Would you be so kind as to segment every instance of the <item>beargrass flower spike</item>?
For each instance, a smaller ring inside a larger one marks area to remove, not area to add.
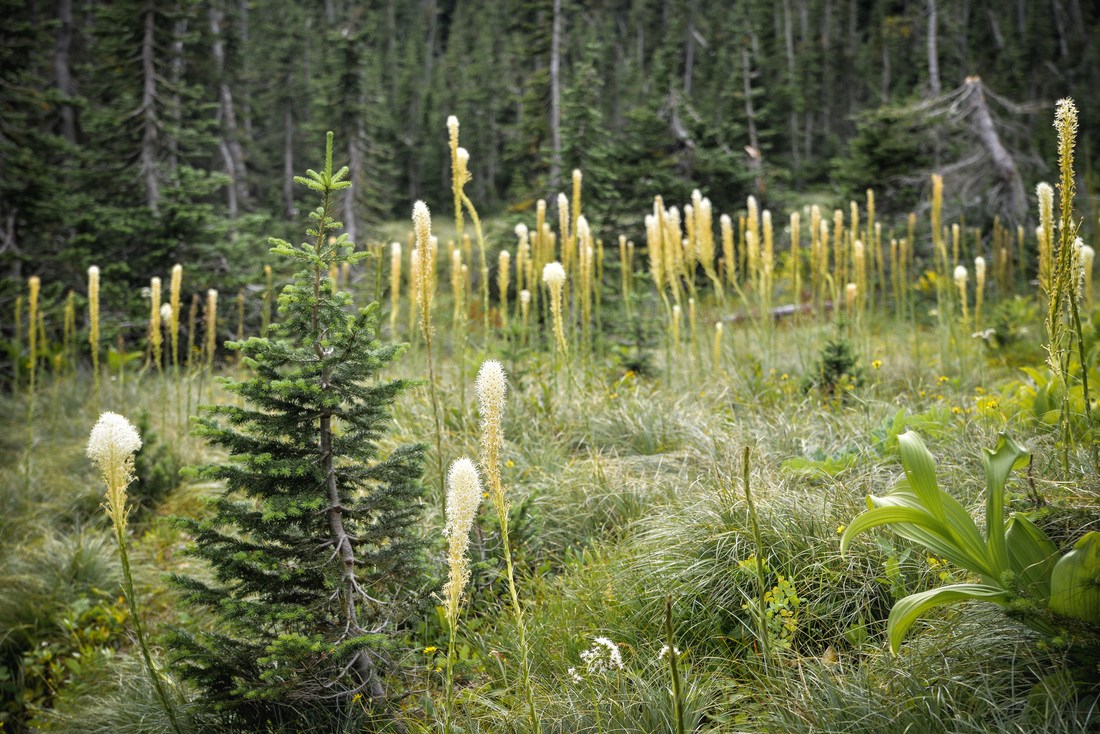
[[[127,519],[129,513],[126,490],[133,478],[134,457],[142,445],[142,440],[136,428],[124,416],[111,412],[103,412],[91,431],[86,448],[86,455],[100,472],[106,486],[106,499],[104,507],[112,524],[118,548],[123,574],[123,589],[130,613],[130,617],[145,666],[156,696],[168,717],[172,730],[177,734],[181,732],[172,703],[163,684],[162,678],[155,665],[147,642],[133,582],[127,548]]]

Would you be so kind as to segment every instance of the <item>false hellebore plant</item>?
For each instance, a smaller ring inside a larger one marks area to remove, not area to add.
[[[1013,513],[1005,522],[1005,483],[1012,470],[1027,464],[1030,454],[1003,433],[995,449],[982,451],[987,486],[985,538],[965,508],[937,485],[933,457],[917,434],[909,430],[898,438],[905,476],[885,497],[868,496],[868,510],[851,521],[840,541],[844,553],[856,535],[883,524],[939,557],[979,577],[977,582],[957,583],[910,595],[896,602],[889,615],[887,633],[891,649],[896,655],[908,629],[923,613],[937,606],[966,601],[987,601],[1018,613],[1021,620],[1043,634],[1054,635],[1061,631],[1100,626],[1100,532],[1088,532],[1079,539],[1072,550],[1063,555],[1042,530],[1021,513]]]

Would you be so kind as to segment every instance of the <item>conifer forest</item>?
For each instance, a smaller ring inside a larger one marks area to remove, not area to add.
[[[1081,0],[0,0],[0,731],[4,734],[743,734],[1083,734],[1100,730],[1100,300],[1093,280],[1100,222],[1100,3]]]

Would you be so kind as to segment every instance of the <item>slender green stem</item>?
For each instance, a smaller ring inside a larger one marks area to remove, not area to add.
[[[115,524],[115,533],[123,574],[123,585],[133,627],[146,669],[158,700],[169,718],[172,729],[177,734],[182,734],[175,710],[164,687],[162,679],[154,664],[147,642],[137,603],[132,574],[127,549],[124,527]]]
[[[672,621],[672,603],[671,594],[667,594],[665,600],[665,625],[666,641],[671,677],[676,734],[685,734],[685,725],[683,713],[683,702],[682,685],[678,665],[678,655],[675,643]]]
[[[453,665],[455,646],[455,641],[457,633],[457,616],[448,615],[449,637],[445,681],[444,724],[444,731],[449,734],[453,731],[454,686],[453,679]]]
[[[533,687],[531,681],[531,667],[524,620],[515,585],[515,577],[509,542],[507,511],[502,504],[497,506],[500,525],[510,598],[513,612],[516,622],[519,646],[521,653],[521,674],[532,730],[536,734],[541,733],[541,725],[538,718],[535,704]]]
[[[770,649],[765,612],[765,596],[767,587],[765,577],[763,554],[763,544],[757,514],[750,490],[750,447],[746,446],[743,451],[743,484],[751,522],[756,550],[756,570],[759,596],[758,603],[758,617],[759,635],[763,657],[765,672],[767,674],[770,658]]]

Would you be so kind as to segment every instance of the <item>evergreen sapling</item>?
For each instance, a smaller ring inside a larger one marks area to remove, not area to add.
[[[195,540],[190,552],[210,565],[212,581],[180,575],[175,578],[187,603],[211,610],[218,624],[215,632],[176,632],[173,644],[179,673],[200,689],[200,699],[232,730],[284,729],[315,732],[342,730],[385,707],[392,635],[404,622],[412,593],[422,581],[422,543],[416,531],[423,507],[422,469],[425,447],[405,444],[381,458],[378,445],[389,421],[389,408],[409,382],[380,379],[380,372],[408,346],[377,341],[378,303],[355,312],[349,293],[337,291],[330,268],[363,259],[345,234],[329,237],[343,226],[332,218],[340,190],[348,187],[347,168],[332,172],[332,133],[328,135],[324,171],[294,179],[321,195],[321,205],[311,213],[310,242],[295,246],[272,238],[273,253],[295,260],[302,267],[278,299],[281,322],[271,324],[266,337],[227,344],[241,353],[247,377],[221,380],[244,404],[207,407],[195,431],[229,454],[228,461],[191,470],[197,477],[225,482],[226,492],[213,500],[210,519],[180,521]]]

